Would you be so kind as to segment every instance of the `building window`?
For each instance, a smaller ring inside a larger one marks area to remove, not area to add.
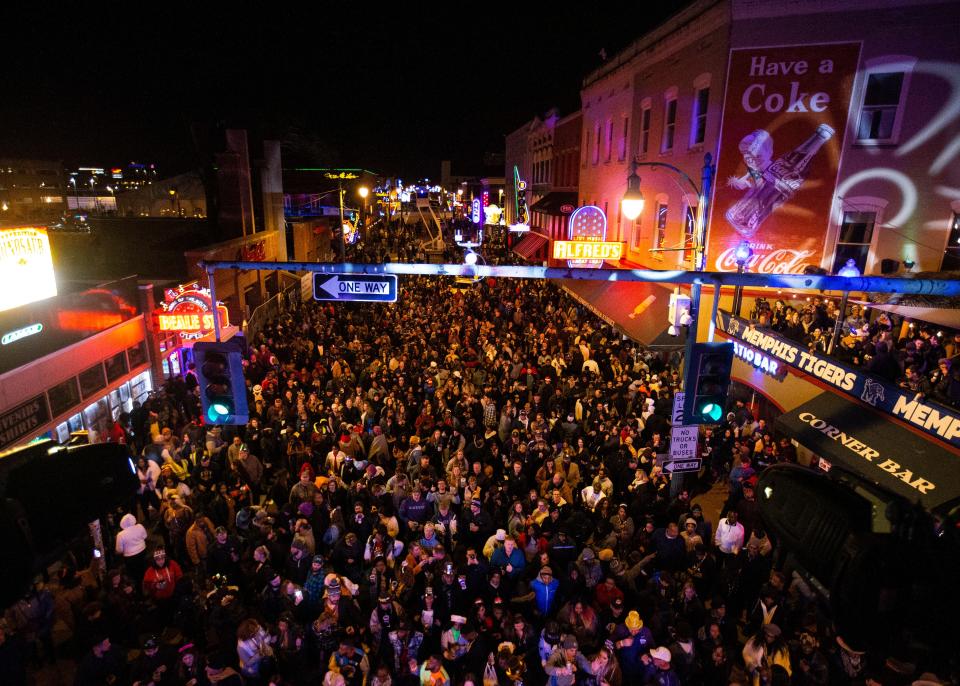
[[[634,250],[639,250],[641,246],[641,222],[642,216],[639,216],[632,222],[631,245]]]
[[[954,212],[948,240],[941,267],[941,271],[956,271],[960,270],[960,212]]]
[[[651,114],[652,108],[648,105],[644,107],[641,113],[641,126],[639,146],[639,154],[644,157],[649,151],[649,141],[651,121]]]
[[[677,100],[675,94],[665,103],[665,115],[664,128],[661,151],[665,153],[673,151],[675,136],[677,109]]]
[[[663,260],[663,254],[661,250],[665,245],[668,208],[666,201],[660,202],[658,200],[655,210],[655,228],[653,246],[654,250],[653,255],[656,259]]]
[[[861,273],[865,272],[877,217],[877,213],[872,211],[848,210],[843,212],[843,217],[837,241],[832,273],[836,274],[845,264],[848,260],[852,259]]]
[[[625,160],[627,151],[629,132],[629,116],[623,116],[622,131],[619,148],[618,159],[621,161]]]
[[[691,145],[701,145],[704,143],[707,120],[707,115],[709,99],[709,87],[698,89],[695,96],[691,132]]]
[[[597,164],[599,162],[600,156],[601,136],[602,134],[601,123],[598,121],[595,126],[595,136],[593,156],[593,164]]]
[[[904,72],[881,72],[869,74],[858,126],[858,140],[884,141],[893,140],[895,133],[895,127],[901,102],[904,80]]]
[[[610,162],[612,154],[613,136],[614,127],[612,119],[608,119],[606,123],[606,132],[605,155],[605,161]]]
[[[696,207],[688,201],[685,212],[684,223],[683,247],[682,258],[682,262],[691,262],[693,258],[693,253],[696,225]]]

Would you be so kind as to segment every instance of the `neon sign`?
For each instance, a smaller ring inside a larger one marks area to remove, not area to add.
[[[5,334],[0,340],[0,344],[7,345],[27,337],[40,333],[43,329],[43,325],[40,323],[36,323]]]
[[[520,233],[530,231],[529,220],[525,191],[527,186],[525,181],[520,179],[518,167],[514,165],[514,184],[515,196],[516,222],[510,226],[510,231]]]
[[[734,342],[734,353],[738,358],[762,372],[776,379],[781,380],[786,376],[786,367],[777,360],[751,347]]]
[[[624,244],[619,242],[585,241],[554,241],[553,246],[553,258],[561,260],[581,261],[596,260],[620,260],[623,255]]]
[[[481,202],[479,198],[474,198],[472,202],[472,206],[471,219],[472,223],[477,224],[481,224],[483,215],[482,211]]]
[[[176,290],[170,290],[166,292],[168,299],[156,313],[157,330],[178,333],[182,339],[191,340],[201,338],[214,330],[214,322],[213,309],[209,289],[183,286]],[[220,324],[223,327],[229,326],[228,310],[221,302],[217,306]]]
[[[576,209],[568,220],[568,236],[570,242],[580,242],[603,243],[606,237],[607,227],[607,219],[603,210],[596,206],[587,205]],[[620,259],[622,255],[622,246],[618,257],[612,257],[613,252],[611,248],[611,257],[592,257],[568,259],[568,267],[600,268],[604,259]],[[583,248],[584,254],[590,253],[590,249]],[[553,253],[556,255],[556,245]]]

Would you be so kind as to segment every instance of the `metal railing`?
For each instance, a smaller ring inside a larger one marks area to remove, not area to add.
[[[251,343],[255,342],[262,329],[272,320],[278,318],[280,314],[292,308],[298,307],[301,300],[301,294],[299,277],[290,273],[291,277],[296,279],[295,283],[290,284],[274,296],[254,309],[247,320],[244,330],[245,338]]]

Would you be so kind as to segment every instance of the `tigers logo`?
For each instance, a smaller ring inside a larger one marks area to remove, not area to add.
[[[738,334],[740,328],[738,320],[731,318],[727,325],[727,333],[732,334]]]
[[[874,406],[876,406],[878,402],[885,402],[885,389],[881,384],[871,379],[867,379],[863,392],[860,399]]]

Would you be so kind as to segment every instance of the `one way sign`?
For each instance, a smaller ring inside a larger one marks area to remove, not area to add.
[[[325,274],[315,273],[313,283],[313,296],[315,300],[326,301],[396,302],[398,296],[397,281],[397,275]]]

